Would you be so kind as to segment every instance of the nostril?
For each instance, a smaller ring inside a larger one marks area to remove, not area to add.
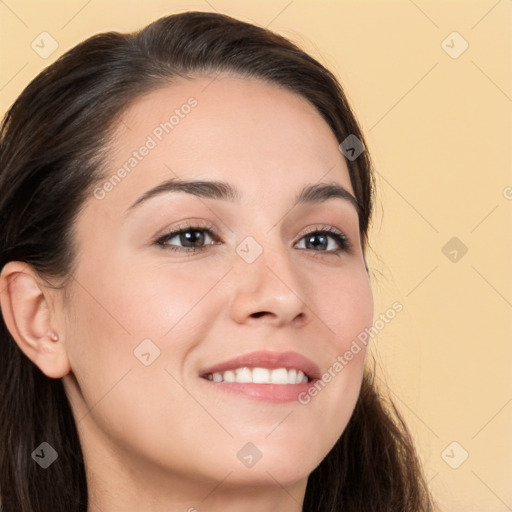
[[[267,313],[268,312],[263,311],[261,312],[253,313],[251,316],[255,318],[258,318]]]

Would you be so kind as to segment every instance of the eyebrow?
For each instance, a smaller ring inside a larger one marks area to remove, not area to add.
[[[141,196],[127,209],[127,213],[143,203],[155,197],[166,193],[179,192],[193,195],[199,197],[234,202],[240,200],[241,196],[240,191],[228,183],[223,181],[212,181],[196,180],[188,181],[172,178],[147,191]],[[356,210],[359,216],[360,212],[360,207],[357,200],[346,188],[335,182],[321,183],[309,185],[304,187],[295,198],[293,205],[320,203],[332,198],[338,198],[349,202]]]

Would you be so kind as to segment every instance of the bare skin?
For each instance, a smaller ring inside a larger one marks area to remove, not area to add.
[[[200,374],[205,368],[252,351],[295,352],[312,361],[322,375],[345,352],[358,334],[373,323],[373,300],[358,229],[358,213],[350,201],[338,197],[293,206],[297,194],[307,185],[335,183],[354,196],[348,170],[334,134],[315,108],[302,98],[275,85],[226,75],[182,80],[142,97],[125,112],[113,140],[101,190],[87,200],[76,222],[77,270],[66,291],[49,289],[28,265],[10,261],[1,274],[2,309],[7,325],[20,347],[47,376],[62,379],[76,419],[86,464],[91,512],[164,512],[177,511],[240,512],[301,511],[308,477],[330,450],[346,426],[358,398],[366,353],[361,350],[307,405],[295,400],[273,401],[269,395],[257,398],[243,391],[233,394]],[[161,193],[130,208],[146,191],[169,179],[223,181],[238,189],[238,200],[208,198],[177,191]],[[163,245],[154,243],[168,232],[193,226],[197,242],[195,253],[183,243],[184,236],[167,237]],[[349,240],[350,248],[342,248],[334,232],[327,233],[318,245],[307,243],[313,234],[326,229],[341,231]],[[137,151],[138,160],[128,174],[106,186],[107,182]],[[179,108],[179,120],[168,132],[156,129]],[[190,108],[181,108],[192,96],[198,103]],[[262,457],[249,468],[248,457]]]

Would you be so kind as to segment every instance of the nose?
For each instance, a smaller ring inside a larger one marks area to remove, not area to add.
[[[230,308],[232,319],[238,323],[266,323],[274,326],[297,325],[303,325],[310,320],[310,312],[305,302],[306,298],[300,282],[300,275],[298,270],[294,265],[291,256],[284,247],[276,249],[265,246],[262,253],[253,263],[248,263],[238,256],[232,278],[235,282]]]

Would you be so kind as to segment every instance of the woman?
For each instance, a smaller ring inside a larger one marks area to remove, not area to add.
[[[2,356],[1,361],[0,486],[2,511],[254,511],[430,511],[432,503],[408,430],[393,405],[385,402],[375,387],[361,335],[373,326],[373,302],[365,257],[373,194],[372,165],[359,127],[338,82],[330,72],[286,39],[267,30],[218,14],[190,12],[162,18],[135,34],[101,33],[74,47],[32,81],[7,113],[2,127],[0,165]]]

